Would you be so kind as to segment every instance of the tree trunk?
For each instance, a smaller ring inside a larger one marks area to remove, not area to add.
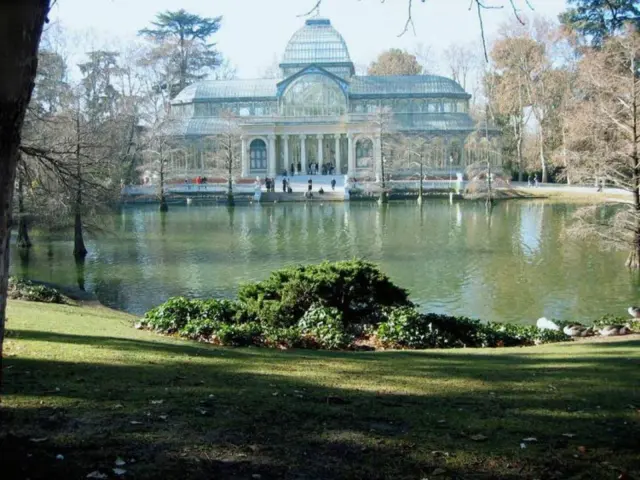
[[[80,124],[79,110],[76,119],[77,140],[76,151],[76,169],[77,183],[76,196],[74,208],[74,247],[73,254],[76,259],[84,259],[87,253],[83,237],[82,212],[82,191],[83,187],[82,180],[81,149]]]
[[[544,152],[544,136],[542,131],[542,127],[540,125],[539,143],[540,141],[540,159],[542,174],[541,183],[547,183],[548,181],[547,167]]]
[[[37,67],[37,51],[46,15],[49,9],[49,0],[22,0],[18,2],[6,1],[0,3],[0,63],[2,70],[0,77],[0,389],[2,385],[2,362],[9,266],[9,246],[11,226],[11,217],[15,178],[21,140],[21,131],[27,106],[31,98]]]
[[[162,154],[161,152],[160,167],[160,179],[159,192],[160,208],[160,212],[168,212],[168,205],[166,201],[164,189],[164,161],[162,158]]]
[[[234,164],[233,159],[233,155],[234,154],[230,153],[228,163],[228,181],[227,204],[229,206],[233,206],[235,202],[234,203],[233,188],[232,182],[233,164]],[[275,183],[275,178],[274,181]]]
[[[32,247],[32,244],[29,237],[27,220],[25,216],[24,199],[24,181],[22,172],[18,172],[18,213],[19,217],[18,222],[18,228],[17,247],[24,249],[28,249]]]

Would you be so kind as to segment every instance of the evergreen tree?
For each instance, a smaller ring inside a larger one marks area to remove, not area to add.
[[[587,40],[593,46],[599,47],[607,38],[620,32],[626,24],[631,24],[640,29],[640,1],[636,0],[567,0],[570,9],[560,15],[560,21],[568,28]]]
[[[140,35],[150,40],[155,44],[150,61],[165,59],[168,55],[170,61],[167,63],[166,82],[163,88],[169,88],[172,97],[190,84],[205,77],[208,72],[221,64],[221,57],[214,44],[209,42],[210,38],[218,31],[221,25],[222,17],[208,18],[189,13],[182,9],[178,11],[168,11],[157,14],[156,21],[152,22],[153,28],[148,28],[138,31]]]

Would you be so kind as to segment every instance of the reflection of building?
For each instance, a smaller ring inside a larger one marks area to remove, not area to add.
[[[430,162],[436,170],[461,169],[469,159],[467,139],[474,130],[474,124],[468,112],[470,95],[457,83],[447,78],[432,75],[410,76],[356,76],[345,41],[327,19],[316,18],[307,20],[305,25],[294,34],[286,48],[281,65],[282,79],[203,81],[187,87],[172,101],[172,114],[179,118],[179,135],[190,140],[189,159],[184,159],[185,169],[190,164],[197,169],[207,157],[205,137],[217,135],[222,127],[221,114],[231,112],[239,121],[242,134],[242,176],[274,175],[299,166],[304,172],[311,163],[337,165],[337,171],[355,176],[369,176],[379,171],[382,159],[382,145],[380,130],[373,127],[382,109],[393,111],[390,128],[403,132],[428,136],[430,140]],[[490,141],[484,148],[498,150]],[[494,163],[500,163],[499,157],[495,156]]]

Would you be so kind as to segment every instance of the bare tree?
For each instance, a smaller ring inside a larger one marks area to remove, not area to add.
[[[575,173],[591,176],[596,171],[598,176],[610,183],[631,193],[633,201],[620,203],[613,214],[594,207],[581,208],[577,214],[577,221],[570,232],[582,236],[597,236],[613,246],[630,250],[626,263],[628,268],[640,269],[640,77],[638,73],[640,53],[640,33],[630,30],[622,35],[608,39],[599,51],[593,50],[588,52],[580,63],[578,86],[583,95],[576,111],[576,119],[580,119],[584,128],[581,132],[575,131],[569,146],[584,163]],[[584,157],[579,154],[586,150],[596,153]]]
[[[376,153],[375,158],[376,165],[375,169],[379,176],[378,180],[382,189],[380,199],[380,203],[386,203],[388,200],[386,189],[386,166],[391,167],[391,163],[393,159],[393,152],[395,145],[395,141],[393,135],[396,131],[392,109],[389,107],[379,105],[369,117],[368,129],[377,145],[373,147]]]
[[[221,131],[217,134],[213,140],[214,144],[214,162],[216,167],[222,170],[227,179],[227,204],[230,206],[234,205],[233,186],[233,179],[240,169],[241,157],[241,130],[238,124],[238,120],[232,112],[227,111],[222,113],[221,118]]]
[[[417,61],[422,68],[422,74],[432,74],[436,72],[437,68],[437,60],[435,60],[436,55],[435,55],[433,47],[420,42],[413,47],[412,54],[416,57]]]
[[[401,166],[405,166],[410,168],[415,166],[419,166],[419,179],[418,202],[422,204],[423,198],[423,191],[424,169],[429,166],[429,152],[431,148],[430,142],[426,138],[416,135],[396,135],[396,158],[403,163],[397,162],[394,166],[397,168]]]
[[[473,45],[466,45],[452,44],[443,51],[444,59],[451,77],[455,81],[459,84],[467,91],[471,74],[476,70],[476,66],[478,62],[478,58],[474,49]]]

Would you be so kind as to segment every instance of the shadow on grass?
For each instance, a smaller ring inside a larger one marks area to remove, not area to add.
[[[0,431],[0,449],[7,478],[83,478],[98,467],[109,474],[116,456],[137,461],[126,467],[136,478],[329,479],[339,478],[418,479],[432,476],[435,469],[445,469],[444,478],[616,478],[620,471],[638,469],[640,434],[637,423],[640,400],[638,364],[617,353],[621,347],[638,348],[638,341],[606,344],[609,355],[545,357],[528,348],[498,355],[440,352],[410,352],[352,353],[213,348],[205,345],[49,333],[25,330],[12,332],[12,339],[34,340],[112,350],[111,363],[48,361],[16,357],[7,359],[6,396]],[[523,438],[537,438],[522,450]],[[49,438],[41,443],[29,442],[29,438]],[[65,456],[65,461],[55,461],[57,453]]]

